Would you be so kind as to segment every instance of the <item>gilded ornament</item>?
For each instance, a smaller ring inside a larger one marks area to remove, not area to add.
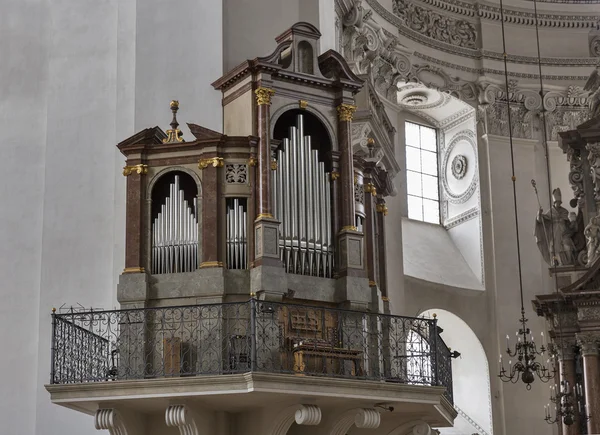
[[[364,191],[367,193],[371,193],[373,197],[377,195],[376,187],[371,183],[367,183],[364,187]]]
[[[376,287],[377,285],[378,284],[374,281],[369,280],[371,281],[369,281],[369,286],[372,287]]]
[[[184,142],[184,139],[182,137],[182,132],[178,128],[179,124],[176,117],[177,112],[179,108],[179,103],[177,100],[173,100],[170,102],[170,106],[173,116],[172,120],[170,124],[171,128],[166,131],[167,137],[166,139],[163,139],[163,143],[177,143]]]
[[[340,173],[335,171],[333,172],[331,172],[331,180],[333,181],[337,180],[340,176]]]
[[[258,215],[257,216],[256,220],[259,220],[264,218],[269,219],[274,219],[274,216],[270,213],[262,213]]]
[[[270,164],[271,170],[277,170],[278,165],[276,160],[274,159],[273,159]]]
[[[252,156],[253,157],[250,157],[248,161],[248,165],[254,167],[256,166],[258,162],[256,157]]]
[[[139,165],[129,166],[125,166],[123,169],[123,174],[124,176],[128,176],[134,173],[136,173],[140,175],[147,174],[148,170],[148,165],[142,164],[137,164]]]
[[[144,273],[145,271],[145,269],[141,267],[127,267],[129,268],[125,268],[123,271],[124,274],[133,273]]]
[[[223,262],[215,261],[209,261],[207,262],[203,262],[200,264],[200,268],[222,267],[223,267]]]
[[[339,119],[340,121],[347,122],[351,122],[353,119],[353,115],[357,108],[356,106],[348,104],[342,103],[344,104],[340,104],[337,108]]]
[[[354,185],[357,185],[358,183],[358,176],[356,173],[354,176]]]
[[[342,231],[358,231],[358,228],[355,226],[344,226],[343,228],[342,226]]]
[[[299,105],[300,109],[306,109],[308,106],[308,102],[305,100],[299,100]]]
[[[214,158],[202,159],[200,160],[198,165],[199,169],[204,169],[210,166],[217,168],[220,168],[224,166],[224,163],[223,158],[217,157],[212,157]]]
[[[256,99],[257,101],[257,105],[270,105],[271,103],[271,98],[275,93],[274,89],[260,87],[255,90]]]
[[[388,212],[388,209],[386,205],[384,204],[377,204],[376,209],[377,213],[381,213],[385,216],[387,216]]]

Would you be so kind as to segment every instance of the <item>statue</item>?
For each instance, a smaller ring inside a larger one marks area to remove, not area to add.
[[[588,97],[590,113],[590,119],[600,116],[600,60],[595,69],[591,74],[586,83],[584,87],[584,91],[591,91]]]
[[[592,217],[589,222],[584,231],[584,234],[586,238],[587,250],[587,266],[590,267],[600,256],[600,216],[596,215],[597,216]]]
[[[553,192],[554,203],[551,209],[546,213],[543,212],[543,208],[540,207],[536,218],[535,233],[536,241],[539,249],[546,263],[553,265],[575,265],[577,258],[577,251],[573,236],[577,235],[578,219],[574,213],[570,216],[569,211],[562,206],[561,190],[557,188]]]

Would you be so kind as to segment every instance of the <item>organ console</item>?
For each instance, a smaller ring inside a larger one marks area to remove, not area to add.
[[[122,306],[147,306],[240,300],[253,293],[265,300],[305,300],[330,306],[365,309],[372,305],[374,291],[381,298],[385,279],[384,233],[383,220],[376,211],[384,208],[384,196],[392,192],[391,178],[379,161],[365,163],[354,141],[364,141],[368,132],[371,153],[375,139],[393,153],[393,130],[381,109],[375,115],[373,105],[360,111],[359,138],[352,123],[357,92],[371,92],[364,100],[375,101],[379,98],[363,85],[363,79],[355,76],[341,55],[332,50],[319,54],[319,31],[308,23],[298,23],[275,39],[279,45],[271,55],[246,61],[212,84],[223,96],[223,134],[194,124],[187,124],[191,135],[178,129],[179,102],[171,102],[173,119],[166,133],[158,127],[145,129],[117,145],[126,158],[127,193],[126,264],[118,286],[118,299]]]

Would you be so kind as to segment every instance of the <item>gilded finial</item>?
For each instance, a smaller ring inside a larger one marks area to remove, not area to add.
[[[432,313],[434,314],[432,315],[435,320],[437,318],[437,314],[436,313]]]
[[[182,132],[178,128],[179,124],[176,117],[177,112],[179,109],[179,102],[176,100],[172,100],[170,103],[170,108],[172,112],[173,116],[171,123],[170,122],[171,129],[167,130],[167,138],[163,139],[163,143],[173,143],[184,142],[184,139],[182,137]]]
[[[56,310],[57,309],[53,307],[52,309],[52,313],[55,314]]]

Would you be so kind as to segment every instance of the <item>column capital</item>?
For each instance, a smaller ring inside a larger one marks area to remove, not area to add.
[[[578,333],[577,336],[578,345],[581,347],[581,351],[583,356],[592,355],[599,355],[599,348],[598,343],[600,340],[600,332],[585,332],[583,333]]]
[[[349,122],[353,120],[353,115],[357,108],[357,106],[343,103],[338,106],[337,107],[338,116],[340,121]]]
[[[257,105],[270,105],[272,96],[275,94],[275,90],[269,88],[263,87],[259,87],[254,91],[256,96]]]
[[[560,361],[573,360],[575,356],[575,349],[574,349],[577,344],[577,339],[573,336],[571,337],[556,337],[554,347],[555,345],[557,357]]]

